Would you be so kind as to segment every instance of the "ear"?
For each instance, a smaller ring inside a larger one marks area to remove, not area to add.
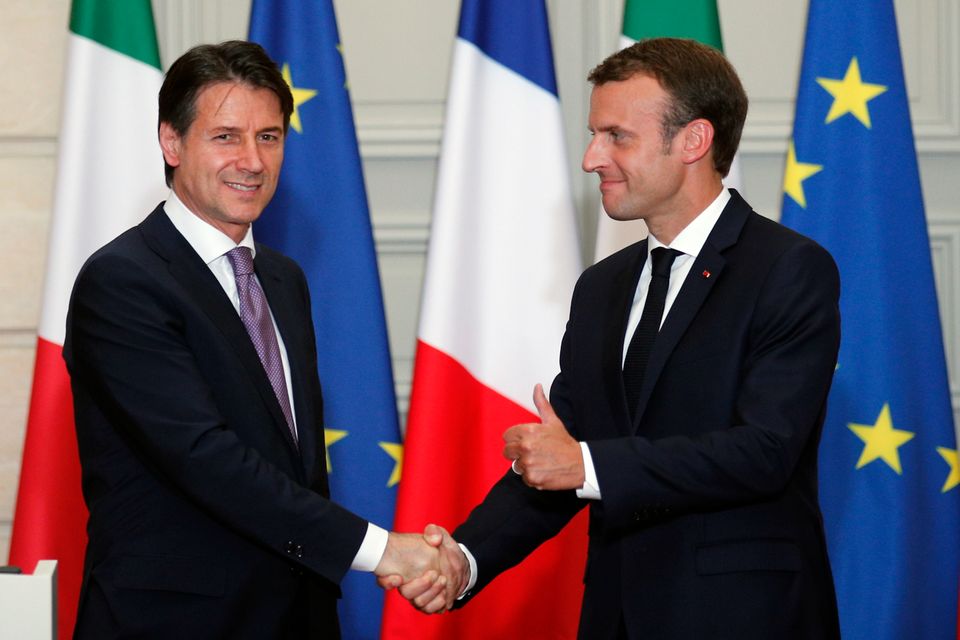
[[[173,167],[179,166],[182,143],[182,138],[168,122],[162,122],[159,126],[158,135],[159,141],[162,151],[166,163]]]
[[[714,135],[714,126],[707,120],[700,118],[692,121],[685,126],[680,133],[682,143],[681,152],[681,158],[685,164],[693,164],[708,155],[711,149]]]

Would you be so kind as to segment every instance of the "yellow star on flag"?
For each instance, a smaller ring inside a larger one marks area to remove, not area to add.
[[[332,445],[344,438],[348,436],[348,431],[331,429],[324,429],[324,436],[326,456],[326,466],[328,474],[332,472],[332,467],[329,450]]]
[[[823,169],[822,165],[799,162],[796,157],[794,142],[791,140],[788,147],[788,152],[784,176],[783,190],[788,195],[802,208],[806,208],[806,202],[803,187],[803,181],[819,172]]]
[[[379,446],[395,461],[394,467],[386,486],[389,488],[398,484],[400,480],[403,455],[403,447],[401,444],[385,442],[379,442]]]
[[[859,469],[877,459],[881,459],[885,462],[898,474],[902,474],[898,448],[913,438],[916,433],[895,429],[892,422],[889,405],[885,403],[874,425],[865,425],[852,423],[847,426],[866,444],[855,468]]]
[[[316,96],[317,90],[300,88],[294,86],[290,69],[289,63],[284,63],[281,71],[283,78],[290,88],[291,92],[293,96],[294,106],[290,119],[290,126],[298,133],[302,133],[302,125],[299,113],[299,106]]]
[[[833,96],[834,100],[825,120],[826,125],[850,112],[855,117],[867,128],[871,129],[871,122],[867,103],[874,98],[887,91],[888,87],[883,85],[867,83],[862,81],[857,57],[853,57],[842,80],[817,77],[817,83]]]
[[[951,449],[943,447],[937,447],[937,450],[950,467],[950,471],[942,488],[942,493],[949,491],[960,484],[960,460],[958,460],[958,453],[957,449]]]

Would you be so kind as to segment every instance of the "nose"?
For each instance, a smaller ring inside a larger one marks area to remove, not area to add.
[[[244,172],[256,174],[264,171],[264,163],[261,154],[261,150],[256,139],[245,140],[240,148],[237,163],[237,168]]]
[[[595,172],[603,166],[604,162],[602,148],[602,143],[599,135],[595,135],[591,139],[584,153],[581,166],[582,170],[588,173]]]

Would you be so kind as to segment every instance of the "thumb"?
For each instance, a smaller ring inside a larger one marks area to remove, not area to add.
[[[446,532],[443,528],[435,524],[428,524],[424,530],[423,536],[425,541],[430,545],[434,547],[439,547],[443,541],[443,537]]]
[[[543,390],[542,385],[538,383],[535,387],[533,399],[542,423],[557,420],[557,417]]]

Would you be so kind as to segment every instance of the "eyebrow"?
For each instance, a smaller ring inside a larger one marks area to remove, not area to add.
[[[235,133],[244,131],[245,127],[241,127],[226,125],[220,125],[210,129],[210,133]],[[282,132],[283,128],[279,126],[270,126],[256,131],[257,134],[264,133],[271,133]]]

